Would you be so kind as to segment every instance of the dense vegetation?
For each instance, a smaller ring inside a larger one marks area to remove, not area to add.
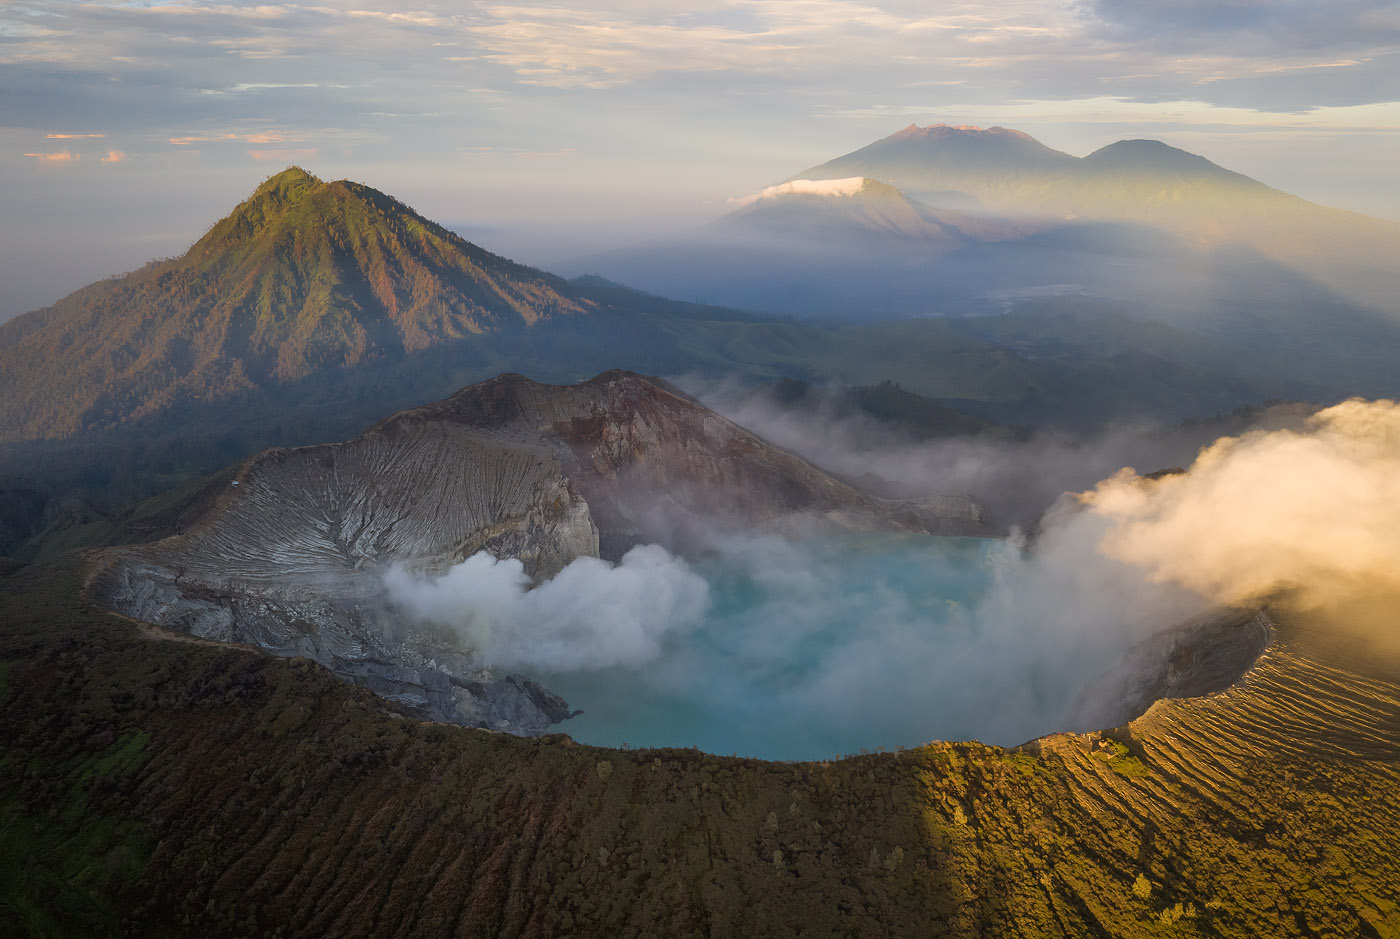
[[[54,567],[19,569],[0,588],[0,935],[412,936],[767,935],[929,936],[1400,936],[1400,743],[1395,733],[1400,684],[1332,662],[1303,629],[1289,630],[1245,685],[1206,700],[1163,703],[1133,725],[1101,735],[1062,735],[1016,751],[953,743],[814,764],[773,764],[683,750],[611,751],[575,745],[563,735],[534,740],[406,720],[389,705],[305,660],[275,660],[247,650],[157,638],[80,600],[81,569],[74,558]]]

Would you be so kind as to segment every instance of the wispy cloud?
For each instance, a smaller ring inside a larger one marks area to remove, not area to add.
[[[1166,131],[1187,127],[1217,128],[1245,132],[1271,130],[1344,132],[1400,132],[1400,101],[1299,111],[1274,111],[1266,109],[1212,105],[1198,100],[1180,99],[1139,101],[1123,97],[1101,96],[1054,102],[1030,100],[952,106],[938,111],[940,118],[950,122],[967,120],[1009,126],[1057,122],[1090,125],[1094,124],[1142,127],[1156,123]],[[876,118],[905,122],[927,118],[931,112],[926,105],[868,105],[827,110],[828,116],[867,119]]]
[[[83,139],[102,138],[107,135],[99,133],[83,134],[50,133],[45,135],[45,139]]]
[[[497,3],[460,10],[430,2],[391,2],[365,8],[340,0],[308,4],[202,4],[190,0],[145,4],[36,0],[0,10],[0,64],[48,63],[84,75],[106,71],[108,82],[132,78],[131,93],[159,88],[173,100],[185,92],[269,99],[296,94],[377,101],[361,112],[398,110],[378,102],[415,93],[438,100],[461,94],[461,76],[441,73],[444,58],[496,93],[503,78],[516,85],[588,92],[679,80],[737,100],[790,91],[798,98],[827,93],[852,106],[877,96],[926,107],[941,103],[929,89],[959,88],[961,103],[1118,97],[1141,101],[1188,100],[1237,106],[1247,97],[1273,111],[1391,101],[1400,67],[1400,16],[1391,0],[1353,0],[1324,7],[1293,2],[1162,0],[1008,0],[995,6],[968,2],[937,5],[898,0],[701,0],[682,9],[630,1]],[[1298,72],[1329,73],[1326,79],[1309,78],[1314,94],[1299,93]]]
[[[292,132],[278,131],[260,131],[256,132],[231,132],[175,136],[167,139],[170,144],[178,146],[187,146],[206,143],[229,142],[248,144],[258,144],[300,142],[305,139],[304,135]]]
[[[421,11],[398,11],[355,9],[345,11],[345,15],[352,17],[379,21],[384,23],[443,28],[451,26],[458,22],[456,17]]]
[[[298,5],[262,5],[248,6],[233,4],[211,4],[187,2],[168,2],[143,5],[119,3],[106,5],[130,8],[138,15],[151,17],[166,16],[177,16],[220,17],[263,21],[285,19]]]
[[[186,146],[214,141],[239,139],[236,135],[228,134],[226,135],[207,136],[203,135],[191,135],[169,138],[169,143],[178,146]]]
[[[477,28],[474,35],[491,51],[486,58],[512,68],[524,82],[562,87],[610,87],[662,71],[710,71],[778,67],[801,47],[768,28],[744,29],[720,25],[606,16],[584,9],[538,8],[519,6],[495,6],[488,11],[492,21]]]
[[[68,151],[59,151],[57,152],[27,152],[22,155],[36,160],[42,165],[60,165],[80,161],[81,155]]]

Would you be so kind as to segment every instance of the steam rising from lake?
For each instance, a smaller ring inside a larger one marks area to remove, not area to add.
[[[718,538],[707,554],[687,562],[654,545],[635,548],[616,565],[585,557],[533,590],[519,563],[474,556],[434,581],[395,570],[387,578],[391,600],[421,619],[458,628],[494,664],[526,670],[586,712],[564,728],[585,743],[693,747],[773,758],[822,758],[869,748],[968,738],[1009,745],[1056,730],[1078,691],[1113,666],[1131,645],[1215,605],[1257,602],[1282,596],[1311,605],[1349,603],[1382,590],[1400,594],[1400,404],[1352,401],[1316,413],[1297,429],[1276,429],[1223,438],[1203,450],[1187,472],[1150,479],[1125,468],[1080,497],[1065,497],[1047,514],[1029,551],[1016,542],[880,533],[794,540],[759,535]]]
[[[387,579],[392,601],[420,619],[459,628],[493,665],[523,670],[585,712],[561,728],[584,742],[607,745],[686,746],[772,758],[822,758],[879,746],[916,745],[934,738],[975,738],[1011,745],[1052,730],[1083,684],[1110,669],[1130,644],[1200,609],[1200,598],[1178,588],[1128,576],[1117,560],[1076,563],[1099,535],[1082,512],[1043,549],[1028,554],[1009,541],[883,533],[800,539],[759,536],[721,538],[709,554],[689,564],[652,545],[634,549],[617,566],[586,557],[532,590],[518,562],[474,556],[434,581],[395,570]]]
[[[552,671],[641,665],[657,657],[665,634],[698,624],[709,604],[707,583],[681,560],[655,544],[631,549],[617,565],[590,556],[576,559],[553,578],[530,590],[532,582],[518,559],[498,560],[484,553],[471,556],[436,579],[418,578],[400,566],[389,569],[384,578],[393,602],[419,620],[458,629],[490,664]]]
[[[1013,745],[1054,729],[1084,683],[1112,667],[1128,646],[1199,602],[1181,590],[1116,578],[1112,560],[1081,571],[1064,570],[1052,556],[1028,555],[1007,541],[873,533],[794,541],[766,537],[734,542],[694,567],[710,583],[712,604],[702,625],[668,634],[660,657],[644,668],[575,671],[543,676],[546,684],[586,713],[561,728],[584,742],[609,745],[694,746],[713,752],[786,759],[816,759],[881,747],[917,745],[932,739],[970,739]],[[1088,600],[1097,595],[1105,602],[1091,609]]]

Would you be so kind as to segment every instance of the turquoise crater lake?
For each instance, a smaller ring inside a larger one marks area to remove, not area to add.
[[[1128,642],[1087,648],[1039,634],[1033,621],[1009,621],[995,613],[1009,607],[994,600],[1012,590],[1025,563],[1019,550],[1004,541],[882,533],[807,540],[760,539],[732,546],[692,566],[710,585],[710,610],[701,624],[665,635],[660,655],[643,665],[539,675],[548,687],[585,712],[558,727],[580,742],[613,747],[695,747],[708,752],[784,760],[824,759],[867,750],[913,746],[937,739],[975,739],[1009,746],[1050,731],[1080,688],[1116,661]]]

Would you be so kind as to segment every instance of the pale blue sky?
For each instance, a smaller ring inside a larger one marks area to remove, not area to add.
[[[917,122],[1000,124],[1025,130],[1052,146],[1081,155],[1121,137],[1153,136],[1315,201],[1400,220],[1400,5],[1390,0],[1232,0],[1004,0],[995,4],[825,0],[706,0],[680,5],[631,1],[464,4],[343,0],[301,3],[0,0],[0,285],[0,317],[41,305],[88,281],[182,250],[266,176],[292,162],[324,177],[348,176],[390,192],[443,223],[469,225],[483,247],[545,265],[616,242],[704,221],[722,212],[725,201]]]

